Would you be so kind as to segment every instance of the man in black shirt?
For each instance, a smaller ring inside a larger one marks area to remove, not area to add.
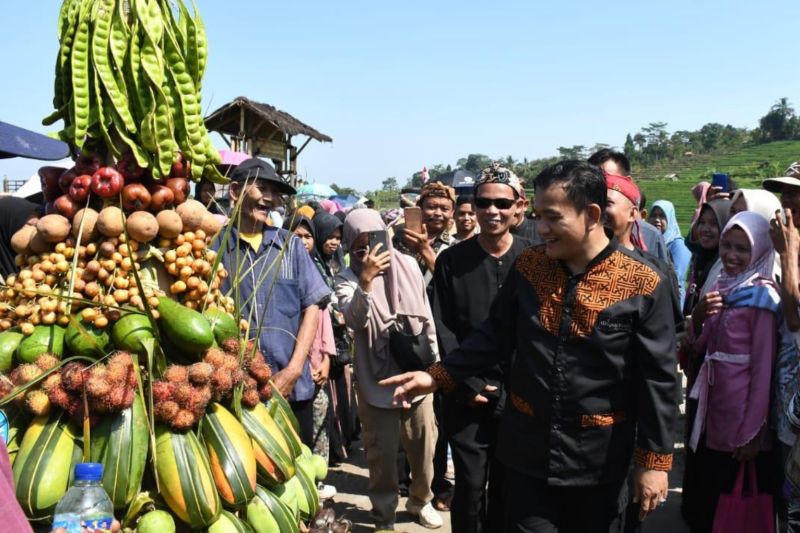
[[[511,269],[516,258],[528,245],[528,241],[509,232],[515,221],[515,211],[521,208],[522,200],[507,178],[501,175],[484,175],[475,187],[474,204],[480,231],[477,236],[444,250],[436,260],[432,305],[441,354],[445,359],[448,352],[454,351],[463,340],[486,319],[492,302]],[[491,526],[501,520],[502,467],[494,458],[498,419],[505,402],[505,365],[499,364],[463,382],[456,393],[445,397],[443,404],[444,429],[450,444],[455,470],[455,489],[451,507],[451,525],[453,531],[468,533],[494,530]]]
[[[597,167],[581,161],[563,161],[544,170],[535,178],[537,229],[545,244],[523,250],[492,304],[488,318],[442,361],[421,372],[410,372],[381,381],[384,386],[395,386],[395,401],[406,406],[410,397],[440,389],[453,394],[460,384],[502,363],[510,366],[506,381],[508,401],[498,432],[497,457],[505,465],[504,524],[492,524],[494,530],[525,533],[606,532],[620,513],[620,497],[632,459],[636,464],[634,500],[639,503],[642,518],[666,500],[678,403],[675,351],[675,329],[670,282],[648,259],[621,247],[606,235],[602,222],[607,200],[605,177]]]

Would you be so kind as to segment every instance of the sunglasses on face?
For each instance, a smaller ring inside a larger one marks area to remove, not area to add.
[[[497,208],[501,210],[509,209],[514,206],[517,200],[505,198],[496,198],[478,197],[474,200],[476,208],[483,209],[487,209],[493,205]]]

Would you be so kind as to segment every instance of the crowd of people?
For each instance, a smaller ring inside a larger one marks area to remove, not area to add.
[[[405,208],[379,211],[361,204],[345,213],[331,202],[297,204],[293,187],[260,158],[247,159],[232,172],[228,193],[237,215],[217,210],[230,227],[230,236],[215,243],[228,272],[245,272],[224,290],[248,295],[242,314],[261,326],[258,342],[274,370],[274,386],[287,397],[298,420],[302,441],[334,465],[347,461],[358,438],[364,447],[369,474],[368,489],[376,530],[393,531],[400,495],[408,495],[405,509],[429,529],[444,525],[439,511],[449,510],[453,532],[582,532],[638,531],[644,519],[666,501],[681,402],[686,401],[682,517],[692,532],[716,532],[728,518],[718,504],[743,484],[771,498],[765,521],[784,531],[800,531],[800,450],[795,449],[800,413],[797,395],[800,285],[800,239],[794,221],[800,219],[800,165],[793,165],[784,177],[766,180],[760,190],[697,184],[692,191],[698,203],[690,228],[680,228],[673,203],[663,197],[647,205],[624,154],[605,148],[586,161],[563,161],[544,169],[529,186],[534,190],[532,205],[525,185],[511,171],[496,164],[484,170],[469,194],[457,195],[446,183],[428,182],[416,195],[400,198]],[[205,203],[214,204],[214,188],[198,186],[196,194]],[[334,486],[319,484],[321,497],[335,496]],[[452,459],[454,483],[445,475]]]

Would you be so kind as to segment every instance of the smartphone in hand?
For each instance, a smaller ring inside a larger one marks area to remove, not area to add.
[[[405,227],[411,231],[417,233],[422,233],[421,207],[405,207],[404,210],[404,215]]]
[[[378,231],[372,231],[368,232],[368,242],[370,253],[371,255],[374,249],[375,250],[378,244],[382,245],[378,251],[377,250],[377,255],[379,255],[387,251],[388,251],[388,233],[384,230],[380,230]],[[385,272],[381,272],[380,275],[384,275]]]
[[[712,181],[711,186],[717,188],[722,192],[729,192],[729,178],[728,174],[724,173],[714,173],[712,177]]]

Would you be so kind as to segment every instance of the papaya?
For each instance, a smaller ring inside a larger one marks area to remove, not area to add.
[[[207,527],[217,519],[221,510],[220,500],[215,485],[206,451],[193,432],[177,433],[162,425],[157,425],[156,430],[156,469],[161,495],[174,514],[193,528]]]
[[[267,410],[282,432],[292,452],[292,458],[293,460],[302,454],[302,443],[299,434],[299,425],[296,418],[287,401],[282,397],[277,389],[273,387],[273,395],[267,404]]]
[[[0,333],[0,372],[7,373],[12,367],[14,354],[24,337],[23,333],[16,331],[8,330]]]
[[[31,518],[45,518],[51,515],[57,503],[66,492],[69,486],[74,466],[81,458],[80,448],[75,442],[77,431],[68,421],[68,415],[59,409],[48,416],[41,416],[34,419],[25,433],[13,466],[13,473],[17,499],[27,516]]]
[[[226,340],[230,338],[239,338],[240,332],[235,320],[230,314],[220,309],[207,309],[202,313],[209,323],[212,329],[216,343],[220,345]]]
[[[169,339],[173,343],[180,349],[190,353],[198,354],[210,347],[214,341],[214,336],[211,326],[206,318],[199,312],[188,308],[167,297],[160,297],[158,309],[160,317],[159,323],[163,331]]]
[[[256,496],[267,508],[271,515],[278,524],[280,533],[299,533],[299,524],[296,515],[278,496],[262,487],[258,486],[256,489]],[[266,531],[272,533],[267,529],[262,530],[256,529],[259,533]],[[248,521],[250,521],[250,509],[248,506]],[[254,512],[259,508],[254,507]]]
[[[33,333],[22,340],[17,347],[16,354],[17,360],[21,363],[34,363],[40,354],[50,353],[59,357],[63,355],[64,347],[65,328],[54,324],[52,325],[41,325],[35,326]]]
[[[295,482],[296,491],[299,508],[299,512],[301,519],[308,520],[314,517],[318,512],[320,508],[319,494],[317,490],[316,484],[311,476],[308,476],[304,470],[298,469],[294,478]]]
[[[141,313],[135,313],[131,312],[124,315],[115,323],[111,331],[111,340],[113,344],[117,349],[138,353],[144,353],[145,349],[141,341],[151,338],[155,336],[151,323],[148,317]]]
[[[327,477],[328,469],[328,463],[321,455],[314,454],[311,458],[311,462],[314,469],[314,478],[318,481],[323,481]]]
[[[253,529],[248,523],[243,521],[228,511],[223,510],[217,520],[212,525],[208,527],[208,533],[252,533]]]
[[[16,403],[11,403],[0,408],[0,411],[6,419],[7,427],[8,432],[6,436],[6,442],[7,452],[12,466],[19,450],[26,429],[28,428],[30,420],[26,410],[22,408],[20,404]]]
[[[75,355],[82,355],[98,359],[104,356],[110,341],[109,334],[107,328],[96,328],[92,323],[84,321],[79,315],[73,315],[67,328],[65,334],[65,342],[68,353]]]
[[[123,509],[130,503],[139,491],[146,464],[148,448],[148,422],[143,399],[137,394],[132,406],[118,413],[105,416],[91,434],[91,461],[104,464],[102,484],[116,509]]]
[[[209,407],[201,425],[203,441],[207,449],[212,473],[217,489],[224,504],[234,507],[243,506],[255,496],[257,464],[251,440],[247,433],[235,416],[218,403],[213,403]]]
[[[246,514],[247,521],[256,533],[281,533],[282,530],[278,522],[268,508],[266,503],[258,497],[254,497],[247,505]]]
[[[243,407],[241,412],[242,416],[241,421],[243,426],[251,438],[257,463],[257,477],[259,482],[269,487],[279,485],[295,475],[295,468],[291,449],[281,430],[270,415],[265,404],[259,404],[251,408]]]
[[[175,533],[176,529],[174,520],[168,512],[160,510],[155,510],[147,513],[139,519],[136,528],[136,533]]]

